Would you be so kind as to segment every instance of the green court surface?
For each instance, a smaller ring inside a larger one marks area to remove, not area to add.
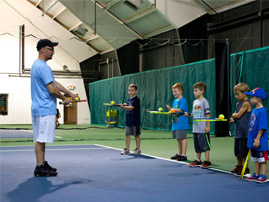
[[[121,128],[109,128],[102,126],[74,125],[62,125],[56,129],[56,136],[54,145],[77,145],[98,144],[121,149],[125,147],[125,130]],[[141,141],[141,147],[142,153],[164,158],[171,159],[169,158],[177,153],[177,141],[171,138],[171,132],[148,130],[142,130]],[[232,137],[216,137],[211,134],[211,139],[212,149],[210,153],[210,159],[214,168],[229,171],[233,169],[236,164],[236,159],[233,154],[234,138]],[[0,139],[0,147],[9,146],[13,146],[34,145],[32,138],[9,138],[5,137]],[[192,134],[188,134],[188,144],[187,155],[190,162],[194,160],[196,156],[193,144]],[[15,128],[14,133],[19,133],[22,131],[17,128],[23,129],[26,131],[31,132],[31,125],[1,125],[1,128],[9,128]],[[254,163],[250,160],[249,166],[252,174],[254,170]],[[131,138],[131,150],[135,148],[135,142],[134,138]],[[269,169],[267,169],[267,176],[269,176]],[[0,129],[3,133],[7,130]],[[202,155],[202,160],[204,160],[204,155]]]

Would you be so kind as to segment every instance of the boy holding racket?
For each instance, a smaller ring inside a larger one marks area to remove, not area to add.
[[[193,137],[195,150],[197,158],[197,159],[188,165],[191,167],[198,167],[207,168],[211,167],[211,163],[209,159],[209,154],[211,146],[210,143],[210,139],[209,135],[210,129],[210,122],[206,121],[207,122],[195,122],[194,120],[193,125]],[[193,103],[193,109],[192,113],[193,119],[205,117],[210,117],[210,109],[208,101],[204,98],[204,94],[206,91],[206,84],[203,82],[198,82],[193,85],[194,92],[194,96],[197,98]],[[202,164],[201,157],[201,153],[205,153],[205,157],[206,159]]]
[[[230,122],[235,122],[234,149],[234,155],[236,156],[237,160],[237,164],[235,168],[230,172],[237,175],[241,175],[241,171],[242,171],[245,160],[247,156],[248,151],[247,144],[248,138],[247,140],[248,134],[248,123],[249,121],[252,108],[247,96],[244,92],[248,92],[249,88],[247,84],[243,83],[238,84],[234,86],[234,90],[235,98],[239,101],[236,105],[236,110],[232,115]],[[245,174],[249,174],[249,168],[246,168],[245,173]]]
[[[255,181],[258,183],[266,183],[266,171],[267,165],[266,161],[269,160],[268,153],[268,120],[266,108],[263,105],[263,100],[265,100],[267,96],[263,88],[257,88],[249,92],[245,92],[245,94],[251,96],[250,100],[251,104],[257,106],[252,111],[249,123],[248,142],[247,146],[251,149],[251,157],[255,164],[255,173],[250,177],[246,178],[247,181]]]
[[[130,96],[128,100],[127,104],[121,104],[120,107],[125,109],[126,111],[126,129],[125,136],[126,134],[125,144],[126,146],[121,153],[123,155],[130,154],[130,149],[129,151],[130,143],[130,137],[132,134],[135,138],[136,142],[136,148],[133,152],[133,154],[141,154],[140,146],[141,142],[140,137],[141,133],[140,126],[140,100],[136,95],[138,91],[137,89],[137,85],[133,84],[130,84],[128,88],[128,92]]]
[[[178,145],[178,153],[174,156],[171,157],[171,159],[181,161],[187,161],[186,151],[187,149],[187,131],[189,128],[188,117],[186,116],[179,116],[179,117],[175,119],[173,117],[172,126],[172,137],[173,139],[177,139]],[[186,99],[182,96],[183,90],[183,86],[181,83],[177,83],[172,86],[172,89],[173,95],[176,99],[173,102],[173,110],[174,108],[176,113],[187,113],[188,109],[188,105]],[[169,105],[165,106],[170,110],[172,109]]]

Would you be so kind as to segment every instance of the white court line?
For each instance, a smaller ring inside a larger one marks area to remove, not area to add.
[[[108,148],[74,148],[58,149],[55,148],[55,149],[46,148],[46,151],[73,151],[88,150],[103,150]],[[20,150],[0,150],[0,153],[11,152],[22,152],[26,151],[27,152],[32,151],[30,152],[34,151],[34,148],[30,149]]]
[[[151,155],[143,153],[141,155],[152,157],[158,159],[167,161],[175,163],[188,165],[190,163],[185,162],[177,161],[169,159],[168,159],[161,157]],[[207,169],[220,172],[224,173],[232,175],[231,174],[231,173],[227,171],[214,168],[205,168],[202,170],[207,170]],[[94,144],[94,145],[107,148],[121,151],[122,149],[115,148],[107,146],[96,144]],[[194,168],[189,168],[192,169],[196,169]]]
[[[54,137],[59,139],[64,137],[56,136]]]

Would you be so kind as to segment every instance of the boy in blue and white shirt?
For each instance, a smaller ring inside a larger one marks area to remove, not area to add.
[[[263,104],[263,100],[265,100],[267,96],[265,92],[262,88],[257,88],[249,92],[245,92],[246,95],[252,96],[250,100],[251,104],[256,106],[256,108],[252,110],[251,117],[249,122],[248,145],[247,145],[251,150],[251,157],[255,164],[255,173],[250,177],[245,179],[248,181],[255,181],[259,183],[263,183],[267,181],[266,178],[266,171],[267,165],[266,161],[269,160],[268,153],[268,125],[267,127],[268,121],[267,112]]]

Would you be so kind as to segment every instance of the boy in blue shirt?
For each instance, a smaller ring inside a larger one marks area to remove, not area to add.
[[[266,161],[269,160],[268,153],[268,127],[267,125],[268,121],[267,112],[263,104],[263,100],[265,100],[267,96],[265,92],[262,88],[257,88],[249,92],[245,92],[246,95],[252,96],[250,100],[251,104],[256,106],[256,108],[252,110],[251,117],[249,122],[248,145],[247,145],[251,150],[251,157],[255,164],[255,173],[250,177],[246,178],[247,181],[255,181],[259,183],[266,183],[266,171],[267,165]]]
[[[140,122],[140,100],[136,95],[138,90],[137,89],[137,85],[133,84],[130,84],[128,88],[128,92],[130,96],[128,100],[127,104],[121,104],[120,107],[125,109],[126,111],[126,133],[125,131],[126,138],[125,142],[126,146],[122,152],[120,153],[123,155],[130,154],[130,149],[129,151],[130,143],[130,135],[134,135],[136,142],[136,148],[133,153],[134,154],[141,154],[140,146],[141,142],[140,135],[141,135]]]
[[[172,125],[172,137],[173,139],[177,139],[178,145],[178,153],[174,156],[170,158],[172,159],[180,161],[187,161],[186,151],[187,149],[187,131],[189,128],[188,117],[184,116],[180,116],[176,118],[173,118]],[[188,109],[188,105],[186,99],[182,96],[183,90],[183,86],[181,83],[177,83],[172,86],[173,97],[177,98],[173,101],[173,108],[175,111],[175,113],[185,113],[187,114]],[[168,105],[165,106],[170,110],[173,109]]]

